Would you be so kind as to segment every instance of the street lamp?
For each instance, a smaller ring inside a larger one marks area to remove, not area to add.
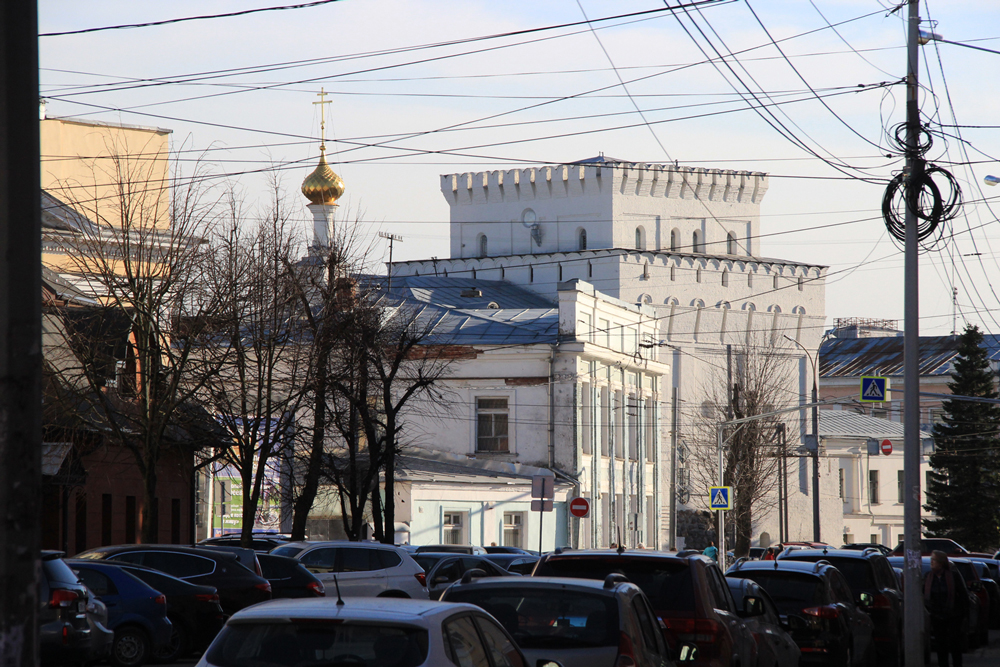
[[[795,339],[783,334],[784,338],[801,348],[810,362],[813,372],[812,397],[812,435],[814,448],[812,453],[813,461],[813,542],[821,542],[820,519],[819,461],[818,409],[818,371],[816,363],[808,349]]]

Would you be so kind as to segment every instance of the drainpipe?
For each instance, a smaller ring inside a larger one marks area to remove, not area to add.
[[[555,418],[555,378],[554,365],[556,352],[558,347],[558,342],[551,346],[549,362],[549,422],[548,429],[549,433],[548,444],[548,468],[554,468],[555,464],[555,432],[554,428]]]

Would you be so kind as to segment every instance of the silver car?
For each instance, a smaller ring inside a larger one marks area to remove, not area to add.
[[[386,597],[428,599],[424,570],[404,549],[390,545],[371,542],[325,541],[321,542],[294,542],[272,549],[271,554],[296,558],[311,572],[323,582],[327,596],[336,598],[338,585],[341,597]]]
[[[232,617],[201,658],[196,667],[437,667],[445,665],[468,667],[538,667],[528,661],[497,621],[476,606],[415,600],[350,598],[338,605],[336,598],[276,600],[244,609]],[[561,667],[557,664],[544,667]]]

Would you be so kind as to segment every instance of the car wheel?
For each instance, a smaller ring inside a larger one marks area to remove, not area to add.
[[[150,643],[144,631],[135,627],[126,627],[115,630],[110,658],[110,662],[116,667],[139,667],[147,661],[150,653]]]
[[[167,644],[154,650],[153,654],[156,662],[163,663],[172,663],[181,658],[185,657],[189,651],[189,634],[187,628],[181,620],[171,616],[172,628],[172,632],[170,640]]]

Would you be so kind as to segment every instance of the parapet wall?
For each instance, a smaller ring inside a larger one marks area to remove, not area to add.
[[[441,175],[441,190],[450,205],[551,198],[595,194],[607,191],[636,196],[759,204],[770,185],[766,173],[641,163],[606,163],[601,165],[562,165]]]

